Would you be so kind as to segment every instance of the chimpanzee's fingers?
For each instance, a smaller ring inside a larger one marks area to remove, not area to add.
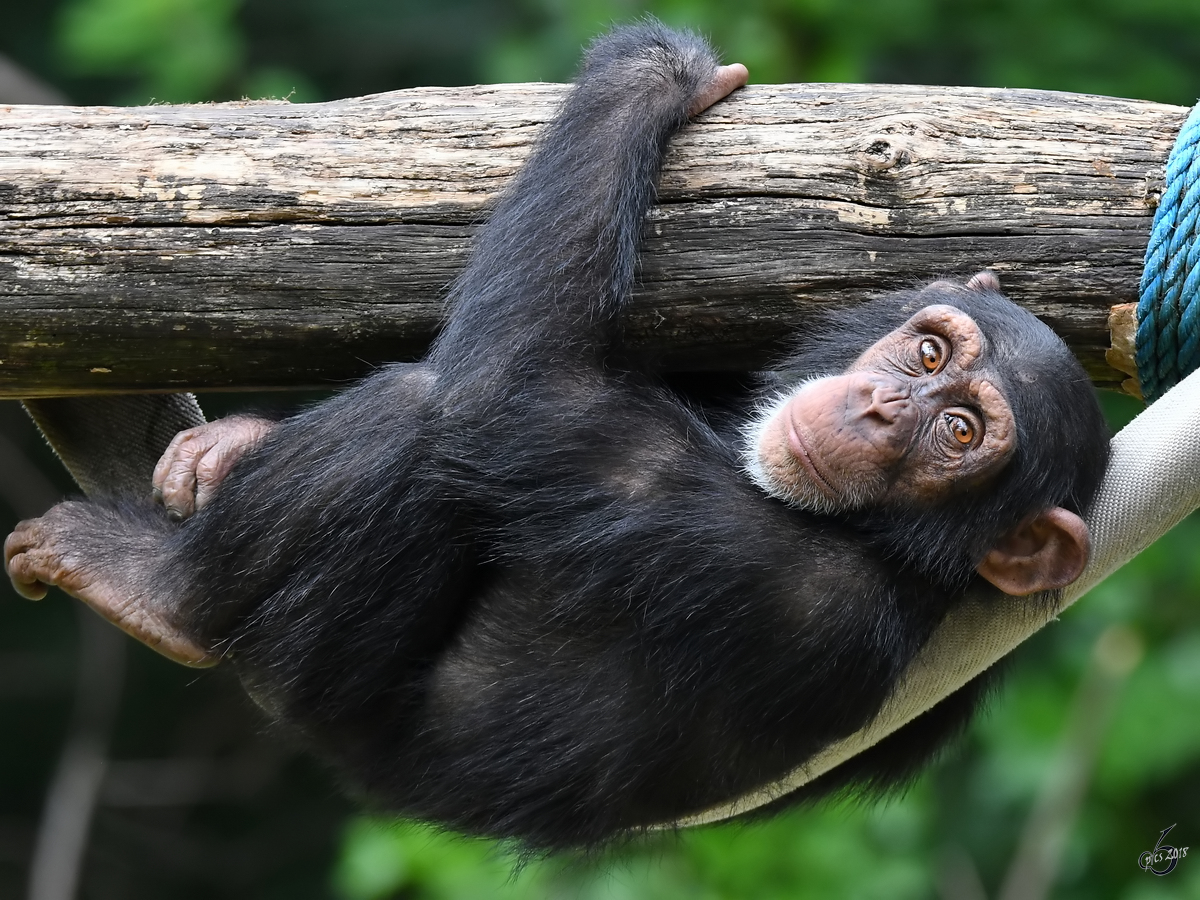
[[[204,453],[195,467],[195,492],[194,505],[197,510],[205,506],[214,495],[218,487],[241,456],[250,445],[241,442],[239,434],[226,434]]]
[[[198,429],[192,429],[177,436],[177,444],[167,463],[166,473],[158,488],[161,501],[171,518],[179,520],[191,515],[195,510],[195,498],[197,486],[197,469],[201,461],[217,440],[217,435],[204,431],[202,426]]]
[[[177,433],[163,452],[154,469],[152,476],[152,492],[155,499],[161,502],[165,483],[171,472],[180,448],[185,441],[194,439],[199,429],[206,426],[197,426]]]
[[[161,455],[154,468],[152,475],[152,495],[157,500],[161,500],[162,485],[169,470],[171,461],[184,432],[176,434]]]
[[[689,116],[695,116],[725,97],[736,89],[745,85],[748,79],[748,69],[742,64],[736,63],[719,67],[708,85],[688,110]]]
[[[216,437],[209,448],[197,462],[195,474],[195,508],[199,509],[206,505],[237,462],[249,451],[258,446],[277,425],[274,421],[253,416],[232,416],[211,425]]]

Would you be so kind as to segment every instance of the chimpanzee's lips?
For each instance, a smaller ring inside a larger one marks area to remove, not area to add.
[[[803,431],[789,415],[788,420],[788,443],[794,457],[799,460],[801,464],[819,490],[832,499],[837,499],[838,493],[826,478],[822,475],[817,466],[814,455],[811,451],[803,435]]]

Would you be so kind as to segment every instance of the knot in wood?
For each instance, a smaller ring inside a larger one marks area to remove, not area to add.
[[[882,134],[869,137],[865,146],[861,152],[864,162],[869,173],[883,173],[907,164],[911,158],[908,149],[904,144],[902,136],[894,134]]]
[[[1156,210],[1161,200],[1166,181],[1165,168],[1153,170],[1147,173],[1144,192],[1144,201],[1147,208],[1151,210]]]

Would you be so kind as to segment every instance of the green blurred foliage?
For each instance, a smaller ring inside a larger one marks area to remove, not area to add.
[[[461,838],[416,825],[363,818],[349,824],[344,852],[333,877],[340,895],[357,900],[376,900],[412,894],[430,900],[468,900],[570,896],[586,900],[606,898],[746,898],[750,900],[820,900],[843,895],[848,886],[865,900],[902,900],[928,896],[932,884],[919,853],[925,838],[916,803],[892,803],[867,812],[845,803],[784,815],[771,822],[752,825],[731,824],[655,838],[587,861],[558,859],[521,863],[518,857],[486,841]],[[847,882],[847,869],[858,870],[854,882]]]
[[[1080,688],[1101,635],[1116,622],[1132,630],[1146,647],[1142,663],[1115,685],[1101,728],[1104,738],[1058,864],[1053,896],[1063,898],[1200,898],[1200,848],[1161,880],[1138,870],[1136,860],[1169,824],[1177,845],[1200,842],[1200,517],[1192,517],[1012,655],[1009,679],[959,747],[904,794],[876,804],[848,800],[796,810],[755,825],[727,824],[641,840],[594,857],[522,861],[505,847],[363,815],[346,823],[329,889],[342,899],[511,897],[638,898],[974,898],[997,895],[1035,802],[1061,774],[1069,720],[1089,712]],[[272,96],[314,101],[422,84],[568,79],[582,45],[612,24],[648,13],[709,34],[727,57],[748,63],[753,81],[887,81],[1074,90],[1190,104],[1200,92],[1200,4],[1193,0],[658,0],[441,0],[141,0],[0,0],[0,49],[83,102],[134,103]],[[5,744],[5,767],[17,772],[30,752],[45,758],[55,730],[41,721],[29,745]],[[1106,396],[1111,418],[1118,426],[1137,410],[1134,403]],[[281,897],[302,895],[282,877],[274,889]],[[130,706],[153,703],[148,687],[129,699]],[[302,896],[324,896],[325,886],[312,884]]]
[[[109,101],[144,102],[292,95],[295,100],[326,99],[410,85],[529,80],[565,80],[574,71],[581,45],[613,24],[647,14],[712,35],[728,57],[746,62],[755,81],[889,81],[1048,88],[1122,95],[1189,105],[1199,91],[1195,74],[1200,66],[1200,4],[1185,0],[742,0],[736,4],[709,0],[447,0],[434,5],[420,0],[60,0],[14,11],[14,40],[0,42],[15,58],[53,76],[68,92],[91,94],[101,84]],[[22,30],[36,32],[19,41]]]
[[[232,20],[240,0],[74,0],[62,9],[59,36],[63,55],[73,69],[83,74],[130,75],[139,79],[139,89],[159,101],[178,102],[208,99],[225,86],[230,74],[241,62],[244,44]]]

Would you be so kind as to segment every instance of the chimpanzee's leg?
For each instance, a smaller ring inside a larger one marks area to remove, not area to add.
[[[261,428],[231,430],[213,422],[197,440],[209,450],[234,435],[221,453],[246,457],[230,477],[232,496],[218,502],[225,490],[215,492],[213,502],[222,509],[209,516],[196,515],[179,525],[147,497],[138,500],[60,503],[40,518],[21,522],[5,542],[5,564],[16,589],[27,598],[40,599],[52,585],[80,599],[134,637],[176,661],[193,666],[218,662],[229,627],[245,610],[290,581],[299,562],[336,549],[338,536],[325,538],[313,520],[380,501],[380,478],[391,477],[388,490],[404,495],[405,474],[424,427],[431,376],[421,368],[397,369],[372,378],[371,389],[355,388],[352,400],[331,403],[282,423],[263,423]],[[184,481],[189,465],[194,486],[205,454],[169,453],[163,459],[178,466],[174,475]],[[437,530],[434,505],[425,503],[421,514],[411,516],[411,528]],[[227,472],[219,464],[204,475],[211,490]],[[334,581],[352,582],[353,573],[339,572]],[[172,489],[176,502],[186,493],[186,484]],[[409,492],[408,502],[415,503],[418,492]],[[313,578],[301,579],[312,589]]]

